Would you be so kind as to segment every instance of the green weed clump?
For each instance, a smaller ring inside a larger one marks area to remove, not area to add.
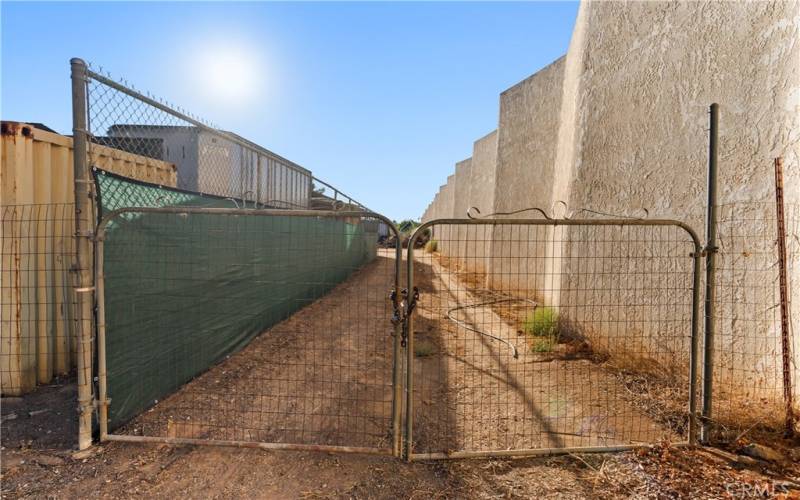
[[[559,319],[558,312],[552,308],[548,307],[537,307],[534,311],[527,316],[523,322],[522,328],[525,333],[531,337],[531,347],[534,352],[550,352],[559,340]]]
[[[420,339],[414,346],[414,353],[416,357],[427,357],[432,355],[436,352],[433,344],[427,341]]]
[[[437,251],[438,247],[438,241],[434,239],[431,239],[426,243],[425,248],[425,252],[428,253],[432,253]]]

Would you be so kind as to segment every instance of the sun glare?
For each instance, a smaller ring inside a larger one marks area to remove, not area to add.
[[[204,93],[216,101],[231,105],[242,104],[250,102],[256,98],[262,84],[259,58],[252,52],[245,47],[230,45],[228,46],[216,46],[212,49],[199,54],[201,78]]]

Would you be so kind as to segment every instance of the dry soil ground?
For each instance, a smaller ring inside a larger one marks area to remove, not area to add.
[[[458,273],[442,265],[438,259],[423,256],[415,266],[415,279],[421,290],[421,297],[416,312],[414,328],[416,333],[415,388],[417,402],[415,406],[416,450],[426,452],[471,451],[602,446],[686,440],[672,429],[661,425],[628,400],[629,392],[622,381],[589,356],[561,355],[555,352],[560,346],[554,345],[539,353],[529,345],[530,337],[522,332],[499,311],[484,302]],[[474,307],[455,310],[466,305]]]
[[[88,456],[76,455],[71,449],[74,426],[59,424],[74,411],[74,385],[48,387],[24,398],[3,401],[2,415],[18,415],[2,423],[2,497],[165,497],[212,498],[252,497],[269,498],[598,498],[699,498],[748,497],[765,492],[774,496],[796,494],[800,477],[785,464],[731,461],[702,450],[677,449],[666,443],[646,451],[527,459],[439,461],[405,463],[389,457],[211,447],[105,443]],[[131,433],[187,432],[196,436],[386,447],[390,404],[391,339],[386,321],[387,270],[392,266],[386,253],[378,261],[356,273],[334,291],[263,334],[247,348],[201,376],[120,431]],[[557,389],[554,384],[524,382],[536,373],[539,359],[523,353],[520,371],[510,366],[509,356],[492,343],[458,341],[460,333],[430,307],[421,308],[420,338],[427,336],[436,351],[416,359],[414,368],[428,385],[422,387],[417,442],[431,449],[498,446],[520,439],[528,446],[545,443],[544,422],[527,409],[527,420],[510,425],[519,403],[514,402],[501,414],[480,404],[476,388],[487,390],[486,401],[541,401],[541,393]],[[595,377],[596,388],[615,387],[616,381],[580,359],[546,366],[554,374]],[[618,419],[600,429],[565,429],[588,439],[610,434],[616,439],[625,439],[625,421]],[[606,399],[625,414],[637,416],[630,425],[661,427],[624,400]],[[439,270],[419,269],[428,287],[444,287]],[[577,415],[591,415],[583,397],[566,391]],[[196,428],[176,425],[205,418]],[[555,422],[578,422],[559,413]],[[485,311],[494,327],[502,322]],[[487,372],[500,376],[487,383]],[[467,370],[464,360],[476,364]],[[304,394],[302,401],[292,394]]]

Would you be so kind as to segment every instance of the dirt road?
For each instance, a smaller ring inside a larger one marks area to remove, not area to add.
[[[417,352],[416,365],[415,450],[421,453],[602,446],[682,440],[673,430],[661,426],[626,400],[627,390],[599,364],[586,357],[551,356],[550,353],[538,353],[528,343],[529,339],[488,305],[462,309],[453,317],[451,312],[462,306],[483,303],[457,273],[441,265],[437,259],[424,255],[415,266],[415,278],[422,290],[414,330],[417,332],[417,345],[426,345],[426,352]],[[450,316],[461,320],[460,324],[447,317]],[[493,335],[496,339],[475,331]]]
[[[210,447],[105,443],[89,455],[76,457],[68,446],[75,428],[42,426],[35,415],[3,422],[2,491],[3,498],[157,497],[162,498],[523,498],[539,497],[582,498],[675,497],[716,498],[735,488],[756,484],[782,489],[778,466],[765,464],[746,470],[703,452],[662,447],[642,452],[510,460],[437,461],[408,464],[391,457]],[[210,370],[130,424],[123,433],[168,433],[206,437],[387,446],[391,403],[391,344],[387,280],[393,263],[384,253],[379,260],[358,272],[326,296],[260,336],[246,349]],[[560,362],[552,366],[526,354],[515,360],[494,343],[467,342],[432,306],[423,302],[417,327],[420,337],[438,338],[442,356],[420,356],[415,364],[429,384],[421,386],[420,397],[431,401],[427,406],[420,401],[416,440],[432,449],[476,446],[543,445],[546,426],[575,431],[576,419],[592,413],[581,392],[562,391],[559,397],[581,404],[563,414],[560,407],[535,413],[525,401],[544,402],[542,393],[571,380],[580,383],[587,374],[601,380],[586,360]],[[48,398],[51,410],[70,413],[75,405],[70,398]],[[24,414],[24,404],[45,404],[33,397],[17,402],[17,413]],[[616,438],[621,437],[617,425],[604,429]],[[69,385],[51,392],[73,396]],[[549,383],[529,382],[550,373]],[[550,424],[540,413],[555,411]],[[590,429],[587,436],[600,437],[598,429]],[[603,385],[591,385],[595,397]],[[442,399],[431,398],[442,387]],[[435,273],[429,273],[429,286],[434,284]],[[476,365],[467,371],[466,360]],[[52,433],[69,433],[55,438]]]
[[[389,292],[393,284],[394,261],[388,252],[381,251],[377,259],[353,273],[347,281],[335,287],[324,297],[307,305],[290,317],[261,334],[245,348],[196,378],[118,431],[123,434],[260,442],[359,447],[391,451],[393,330]]]

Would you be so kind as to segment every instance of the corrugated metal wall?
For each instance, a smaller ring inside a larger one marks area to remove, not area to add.
[[[2,133],[0,173],[0,212],[1,218],[0,249],[0,386],[3,395],[17,395],[29,391],[38,383],[47,383],[56,375],[68,373],[74,365],[76,348],[74,332],[75,313],[72,277],[74,211],[72,139],[24,123],[2,122]],[[173,164],[148,158],[95,144],[91,146],[91,164],[128,177],[174,187],[176,183],[176,169]]]

